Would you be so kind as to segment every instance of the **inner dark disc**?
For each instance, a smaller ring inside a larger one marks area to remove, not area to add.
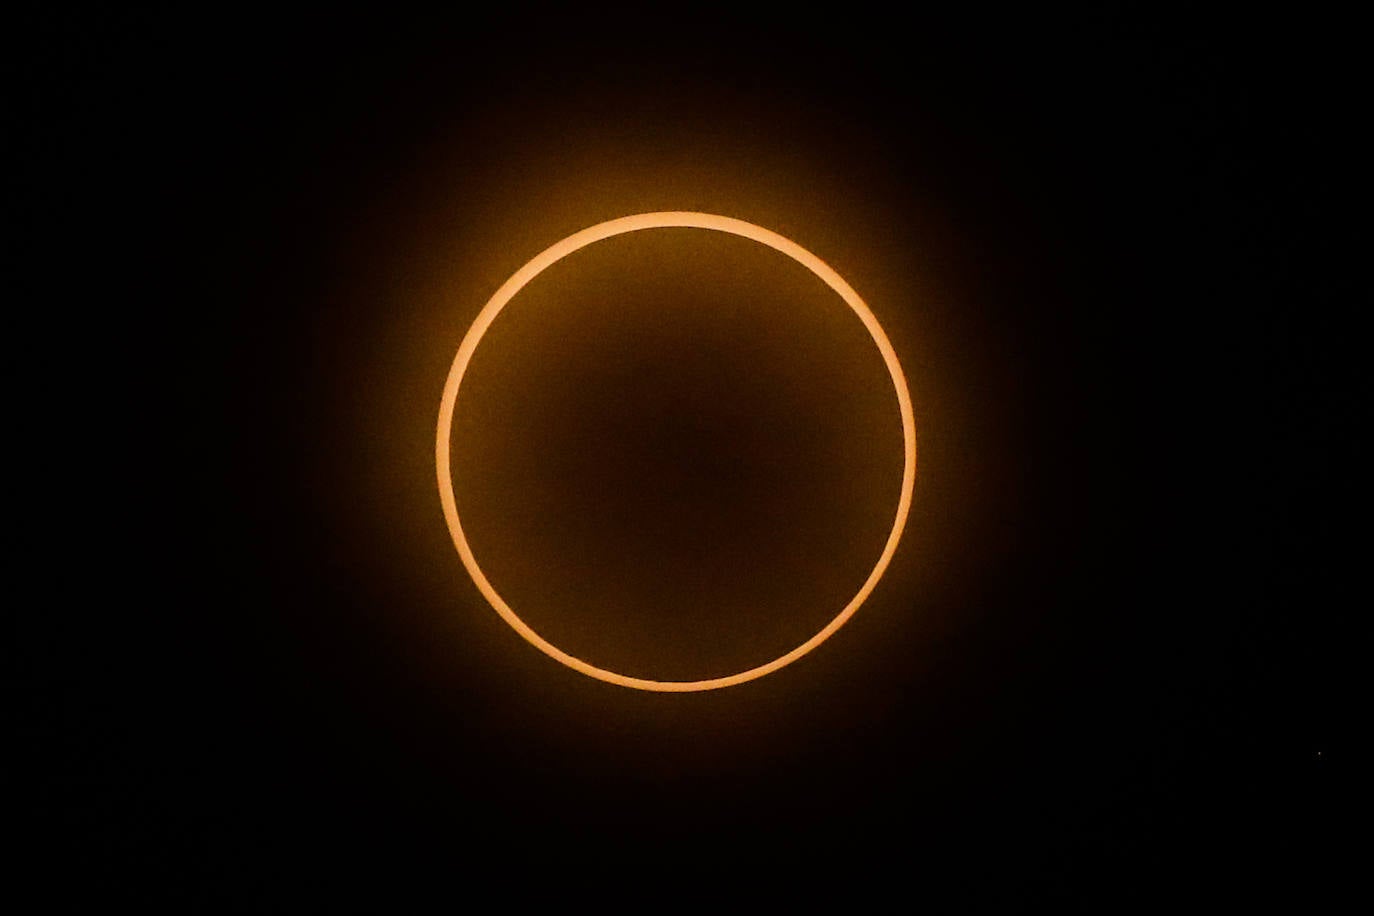
[[[787,256],[747,239],[697,228],[630,232],[581,249],[542,272],[506,306],[480,342],[457,396],[452,435],[452,472],[460,516],[472,550],[491,583],[525,622],[558,648],[601,668],[655,680],[694,680],[729,675],[768,662],[805,642],[839,613],[871,573],[891,529],[899,495],[903,462],[901,424],[894,387],[876,345],[855,313],[815,275]]]

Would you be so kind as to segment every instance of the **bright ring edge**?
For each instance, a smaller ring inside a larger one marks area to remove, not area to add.
[[[555,660],[589,677],[628,688],[660,692],[696,692],[738,685],[764,676],[795,662],[825,641],[849,620],[872,592],[890,564],[904,529],[912,501],[916,467],[916,442],[914,413],[905,377],[892,345],[867,304],[840,275],[820,258],[783,236],[743,220],[711,214],[683,211],[636,214],[599,223],[563,239],[531,259],[504,283],[481,310],[462,341],[449,372],[441,400],[436,445],[436,463],[441,503],[449,531],[465,568],[489,604],[524,639]],[[659,228],[703,228],[744,237],[779,251],[809,269],[839,295],[864,324],[879,349],[896,391],[903,430],[904,464],[901,492],[893,525],[881,555],[863,585],[839,614],[810,639],[783,655],[757,667],[722,677],[690,681],[662,681],[628,676],[597,667],[567,653],[543,639],[516,614],[486,579],[465,537],[457,509],[450,463],[452,423],[459,387],[478,344],[502,309],[534,278],[561,259],[586,246],[628,232]]]

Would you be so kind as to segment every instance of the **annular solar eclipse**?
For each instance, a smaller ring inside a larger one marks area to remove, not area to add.
[[[913,410],[909,391],[895,351],[873,312],[846,280],[820,258],[781,235],[748,222],[724,216],[695,212],[652,212],[623,217],[594,225],[559,241],[527,262],[496,291],[478,315],[458,348],[442,394],[436,438],[437,477],[442,508],[453,542],[465,567],[484,598],[517,633],[548,656],[589,677],[634,689],[663,692],[705,691],[745,683],[783,668],[810,652],[842,627],[868,598],[890,564],[903,531],[911,505],[916,469],[916,440]],[[839,295],[864,325],[886,364],[899,407],[904,454],[901,488],[890,531],[880,555],[861,587],[826,626],[790,651],[763,664],[727,676],[698,680],[658,680],[629,676],[595,666],[560,649],[535,632],[503,598],[487,578],[465,535],[455,495],[451,450],[453,416],[465,374],[478,346],[495,319],[536,276],[557,262],[584,247],[626,233],[668,228],[690,228],[731,234],[768,246],[798,262]]]

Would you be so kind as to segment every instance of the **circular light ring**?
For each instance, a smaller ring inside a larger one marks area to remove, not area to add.
[[[630,688],[662,692],[694,692],[732,686],[765,676],[801,658],[836,632],[867,599],[891,562],[905,525],[912,500],[916,463],[915,423],[909,391],[895,351],[871,310],[853,288],[832,268],[815,255],[781,235],[742,220],[697,212],[654,212],[624,217],[597,224],[563,239],[536,256],[505,282],[484,306],[461,343],[449,373],[441,400],[436,445],[437,474],[442,507],[451,536],[463,563],[482,595],[508,624],[532,645],[561,663],[592,678]],[[803,265],[843,298],[865,326],[883,357],[898,399],[903,433],[904,463],[901,491],[892,527],[879,559],[862,586],[835,618],[806,642],[765,664],[723,677],[689,681],[660,681],[629,676],[597,667],[557,648],[527,625],[492,586],[480,567],[464,533],[457,508],[450,465],[450,443],[453,415],[462,379],[481,340],[503,308],[536,276],[563,258],[590,244],[626,233],[657,228],[698,228],[740,236],[777,250]]]

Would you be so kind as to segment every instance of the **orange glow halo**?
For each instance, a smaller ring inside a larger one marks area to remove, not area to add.
[[[912,500],[916,463],[915,423],[909,391],[895,351],[871,310],[849,284],[825,262],[785,237],[745,221],[717,215],[692,212],[657,212],[628,216],[594,225],[557,242],[523,266],[495,292],[477,317],[461,343],[449,373],[441,400],[436,445],[437,474],[442,507],[451,536],[465,567],[483,596],[506,622],[535,647],[556,660],[592,678],[635,689],[664,692],[704,691],[740,684],[769,674],[801,658],[836,632],[866,600],[889,565],[905,525]],[[783,655],[757,667],[723,677],[690,681],[659,681],[628,676],[597,667],[567,653],[545,640],[523,621],[493,587],[480,568],[463,531],[456,504],[450,464],[450,442],[453,416],[461,381],[482,338],[503,308],[534,278],[559,260],[592,243],[630,232],[658,228],[697,228],[738,235],[775,249],[806,267],[839,294],[865,325],[883,358],[897,394],[903,430],[904,464],[901,490],[893,525],[879,559],[860,589],[837,616],[807,641]]]

